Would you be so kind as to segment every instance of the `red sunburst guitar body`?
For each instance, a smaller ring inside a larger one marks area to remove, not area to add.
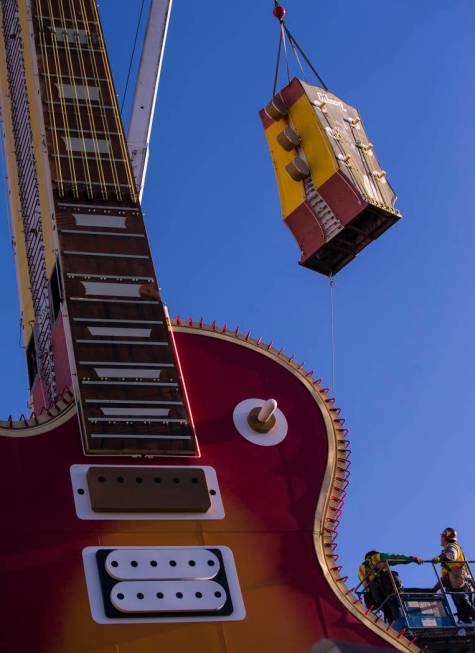
[[[336,412],[307,374],[279,355],[247,340],[204,328],[175,326],[174,330],[192,408],[201,456],[197,459],[166,459],[166,465],[208,465],[215,468],[225,513],[224,519],[176,521],[85,520],[77,518],[69,468],[79,464],[144,465],[143,461],[109,459],[93,460],[83,455],[76,415],[54,430],[27,438],[7,437],[0,439],[2,520],[1,553],[2,628],[0,632],[0,651],[51,653],[154,653],[158,651],[214,653],[255,651],[308,653],[314,643],[324,637],[379,646],[383,641],[353,616],[341,602],[332,533],[338,511],[337,502],[344,490],[345,440]],[[81,552],[88,547],[228,546],[233,553],[246,616],[238,621],[199,623],[97,624],[92,618]],[[283,441],[273,446],[260,446],[241,436],[233,422],[233,410],[243,399],[275,397],[289,427]],[[155,459],[144,464],[163,465],[164,459]],[[358,606],[356,617],[364,611]]]

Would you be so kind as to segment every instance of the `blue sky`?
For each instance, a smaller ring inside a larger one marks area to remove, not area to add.
[[[370,548],[431,557],[438,551],[438,534],[447,525],[458,528],[467,555],[475,559],[475,524],[473,520],[474,402],[474,268],[473,150],[475,141],[473,64],[474,0],[420,1],[334,0],[330,3],[288,0],[288,23],[331,90],[360,109],[369,136],[396,192],[404,219],[336,276],[335,299],[336,364],[335,395],[351,430],[353,462],[351,483],[339,540],[345,572],[353,577],[363,553]],[[330,382],[329,280],[298,266],[298,248],[282,222],[273,170],[257,112],[270,98],[278,32],[270,0],[241,3],[223,2],[193,3],[175,0],[161,81],[143,207],[164,297],[173,314],[237,325],[281,346]],[[4,290],[0,350],[5,371],[1,410],[3,415],[25,411],[26,378],[19,334],[15,273],[6,217],[0,223],[1,269]],[[139,8],[139,0],[102,0],[100,7],[118,94],[122,97]],[[423,582],[423,571],[405,568],[401,576],[412,583]]]

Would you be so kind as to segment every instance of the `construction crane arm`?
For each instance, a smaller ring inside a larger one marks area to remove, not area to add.
[[[152,125],[158,86],[170,14],[171,12],[172,0],[151,0],[150,9],[145,38],[135,90],[127,139],[135,179],[140,199],[142,196],[148,160],[150,136]]]

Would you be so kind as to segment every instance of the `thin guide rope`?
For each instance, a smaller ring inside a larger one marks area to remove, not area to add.
[[[335,381],[335,332],[334,309],[334,292],[335,282],[333,277],[330,273],[329,282],[329,301],[330,323],[331,356],[331,377],[330,388],[332,392],[334,391]]]

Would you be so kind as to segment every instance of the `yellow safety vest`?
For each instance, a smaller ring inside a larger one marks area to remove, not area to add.
[[[448,575],[450,570],[453,569],[463,568],[466,569],[466,565],[462,564],[465,560],[463,552],[460,545],[457,543],[452,543],[445,548],[452,547],[456,547],[456,559],[453,561],[442,561],[441,565],[442,567],[442,578],[446,578]]]
[[[360,581],[367,590],[371,581],[381,572],[387,572],[387,568],[378,568],[377,566],[381,561],[381,553],[376,553],[364,561],[360,566],[358,572],[358,577]]]

